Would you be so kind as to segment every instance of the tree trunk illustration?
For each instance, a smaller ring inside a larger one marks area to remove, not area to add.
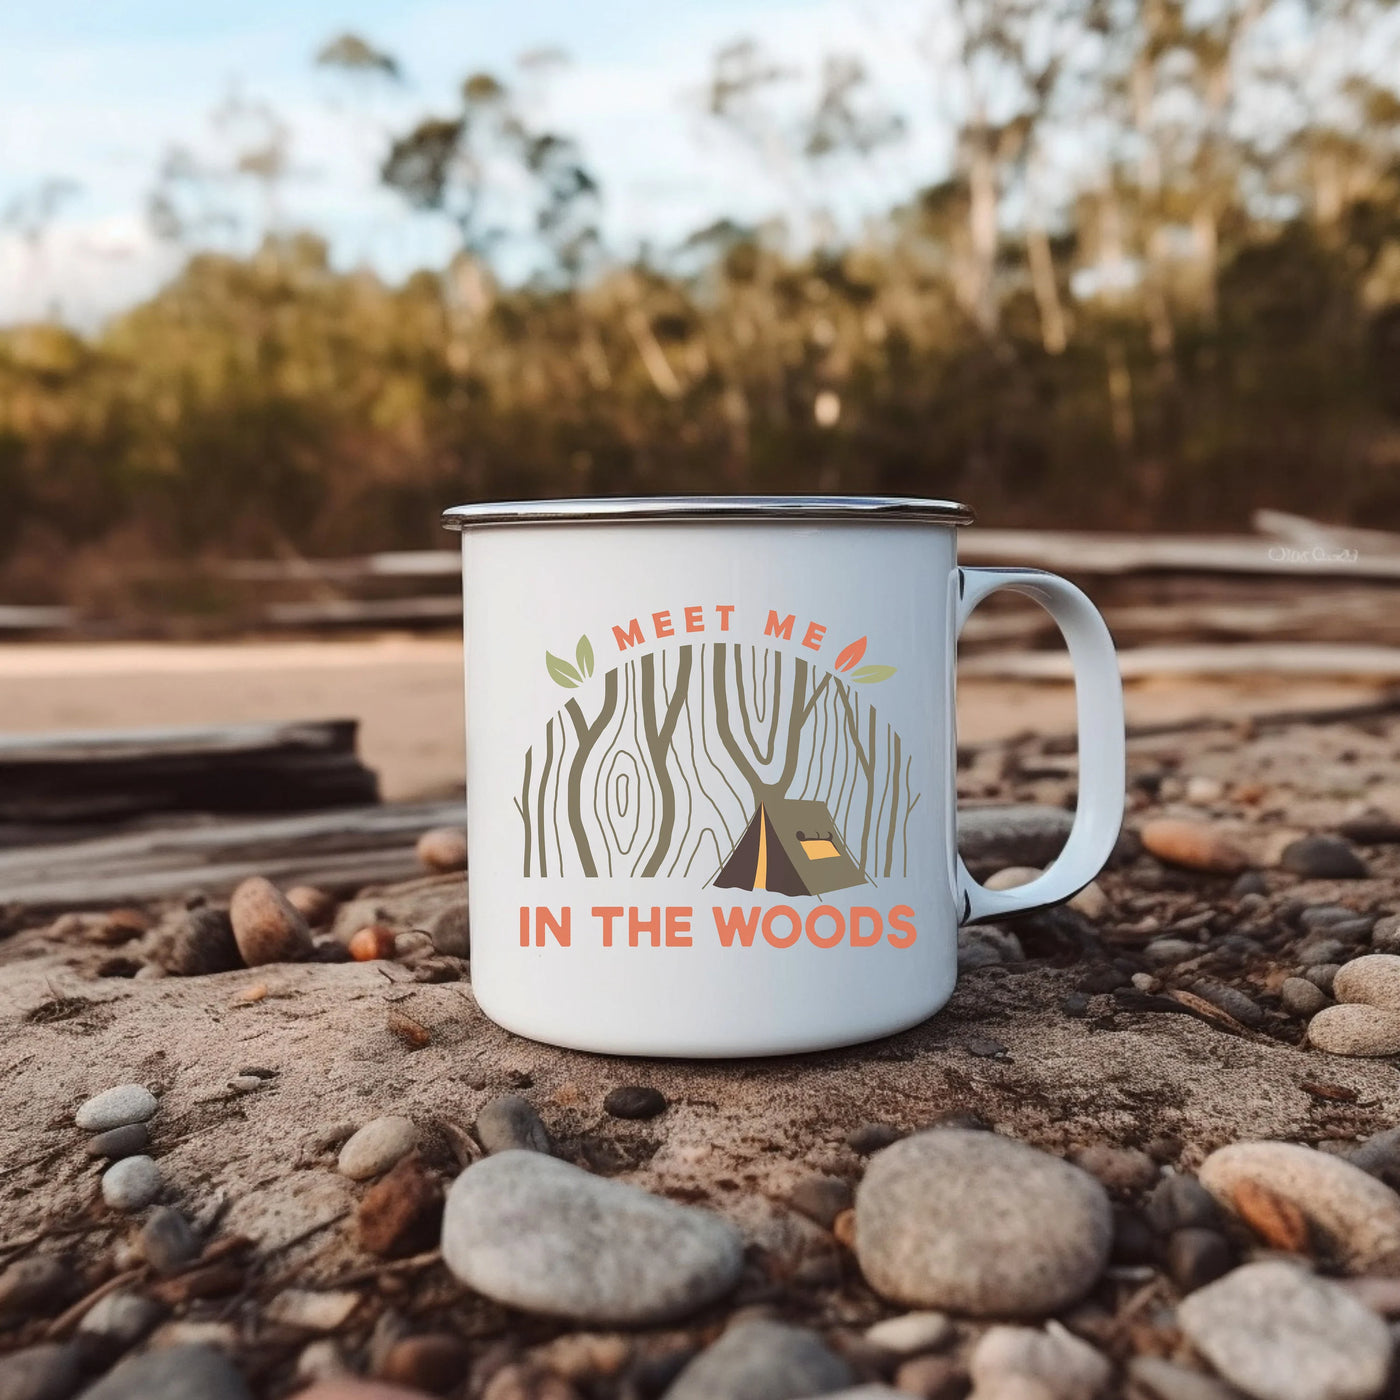
[[[655,655],[650,653],[641,657],[642,707],[645,736],[660,793],[661,815],[655,846],[642,872],[643,878],[656,875],[670,847],[676,816],[675,790],[668,768],[668,759],[678,718],[687,696],[692,670],[692,647],[683,645],[678,654],[678,666],[673,692],[668,702],[665,698],[663,686],[664,715],[658,725],[656,694]]]
[[[569,770],[568,785],[568,817],[584,874],[596,878],[597,870],[584,825],[582,810],[582,785],[585,766],[589,756],[616,709],[618,694],[618,672],[614,669],[605,675],[604,704],[599,714],[591,725],[587,723],[577,700],[572,699],[564,706],[574,725],[578,740],[578,746]]]

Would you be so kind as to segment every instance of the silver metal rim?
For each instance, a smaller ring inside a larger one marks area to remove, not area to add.
[[[968,506],[949,500],[875,496],[698,496],[597,498],[516,502],[485,502],[449,508],[441,517],[444,528],[461,531],[487,526],[574,524],[621,524],[642,522],[755,521],[860,521],[870,523],[928,523],[955,527],[972,523],[975,515]]]

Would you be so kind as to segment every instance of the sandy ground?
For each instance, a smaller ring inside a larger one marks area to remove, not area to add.
[[[385,798],[399,800],[447,795],[461,788],[464,740],[460,642],[452,638],[387,635],[368,639],[191,645],[130,643],[102,644],[12,644],[0,646],[0,733],[354,716],[361,720],[361,754],[381,775]],[[1158,723],[1205,714],[1228,715],[1354,703],[1376,692],[1361,681],[1242,676],[1135,682],[1127,692],[1129,722]],[[1024,731],[1066,733],[1074,728],[1073,689],[1066,684],[968,680],[959,687],[959,734],[965,743],[1005,737]]]

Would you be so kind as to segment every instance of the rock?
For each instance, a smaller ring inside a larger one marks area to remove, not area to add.
[[[233,1076],[228,1082],[228,1087],[234,1094],[241,1095],[256,1092],[266,1087],[268,1082],[262,1078],[254,1075],[241,1074]]]
[[[396,1384],[361,1381],[348,1377],[320,1381],[307,1389],[296,1393],[290,1400],[423,1400],[422,1392],[417,1390],[410,1391]]]
[[[1310,1018],[1330,1003],[1327,994],[1307,979],[1299,977],[1288,977],[1281,985],[1279,991],[1281,1005],[1286,1012],[1297,1017]]]
[[[1139,1355],[1128,1361],[1128,1376],[1134,1388],[1133,1394],[1143,1396],[1143,1400],[1239,1400],[1239,1392],[1215,1378],[1157,1356]]]
[[[1134,1193],[1147,1189],[1156,1183],[1159,1175],[1158,1166],[1145,1152],[1131,1148],[1117,1148],[1105,1143],[1094,1143],[1076,1153],[1073,1159],[1076,1164],[1098,1180],[1108,1189],[1124,1193]]]
[[[856,1254],[867,1281],[880,1294],[907,1305],[945,1308],[977,1315],[1026,1316],[1051,1312],[1085,1294],[1104,1269],[1112,1239],[1112,1214],[1103,1186],[1079,1168],[995,1133],[943,1129],[919,1134],[888,1147],[872,1160],[856,1195]]]
[[[1339,965],[1348,955],[1348,947],[1330,936],[1309,940],[1300,946],[1297,952],[1298,964],[1305,969],[1313,967],[1334,964]]]
[[[1004,891],[1022,886],[1039,877],[1044,872],[1037,866],[1010,866],[995,872],[982,882],[987,889],[995,891]]]
[[[1198,956],[1203,950],[1199,945],[1177,937],[1164,937],[1153,940],[1144,946],[1143,955],[1153,966],[1161,967],[1176,964]]]
[[[470,1366],[471,1352],[463,1341],[448,1333],[429,1333],[402,1339],[391,1347],[376,1370],[382,1380],[402,1383],[434,1395],[445,1395],[466,1377]]]
[[[899,1367],[895,1375],[895,1383],[899,1393],[921,1397],[925,1400],[963,1400],[968,1390],[968,1378],[962,1366],[951,1357],[929,1355],[925,1354],[906,1361]]]
[[[1368,866],[1358,855],[1349,841],[1339,837],[1315,835],[1300,838],[1287,845],[1280,856],[1279,864],[1282,869],[1306,879],[1340,879],[1367,878],[1370,873]]]
[[[311,928],[324,928],[332,922],[340,903],[333,894],[314,886],[299,885],[286,890],[286,898],[289,904],[301,914]]]
[[[837,1215],[853,1205],[853,1192],[849,1183],[837,1177],[817,1174],[805,1177],[794,1186],[786,1199],[791,1207],[825,1228],[830,1229]]]
[[[1226,1274],[1235,1262],[1234,1253],[1225,1237],[1217,1231],[1193,1227],[1175,1230],[1169,1238],[1166,1258],[1167,1272],[1183,1295],[1192,1292]]]
[[[1104,917],[1109,911],[1109,900],[1096,881],[1092,881],[1068,901],[1069,908],[1096,922]]]
[[[1359,957],[1343,966],[1334,979],[1333,994],[1339,1002],[1362,1003],[1390,1011],[1400,1012],[1400,955],[1380,953],[1374,953]]]
[[[396,949],[396,935],[394,930],[383,924],[373,924],[362,928],[352,935],[347,945],[351,959],[358,961],[390,960],[394,957]]]
[[[417,1141],[417,1128],[411,1119],[401,1116],[391,1115],[374,1119],[355,1132],[340,1150],[337,1166],[340,1173],[354,1180],[364,1180],[386,1171],[413,1149]]]
[[[1369,1137],[1348,1154],[1347,1159],[1352,1165],[1383,1181],[1393,1189],[1400,1188],[1400,1127],[1384,1130]]]
[[[75,1394],[81,1382],[84,1369],[83,1353],[80,1347],[70,1344],[46,1343],[22,1349],[0,1358],[0,1400],[67,1400]]]
[[[1183,819],[1161,818],[1146,822],[1140,833],[1143,846],[1149,853],[1168,864],[1206,873],[1225,874],[1238,874],[1251,864],[1249,857],[1213,824]]]
[[[173,1208],[159,1207],[152,1212],[139,1233],[138,1246],[142,1257],[161,1275],[173,1274],[196,1257],[200,1251],[199,1241],[182,1214]]]
[[[1017,805],[960,808],[957,815],[957,840],[959,852],[969,865],[1026,866],[1043,867],[1056,858],[1067,840],[1073,818],[1072,814],[1059,807],[1025,804]]]
[[[1164,1177],[1151,1194],[1146,1204],[1147,1219],[1154,1229],[1165,1236],[1184,1228],[1218,1229],[1224,1225],[1222,1210],[1213,1195],[1193,1176],[1178,1173]]]
[[[992,925],[960,928],[957,933],[958,963],[959,971],[966,972],[981,967],[1025,961],[1023,947],[1016,935]]]
[[[67,1292],[72,1275],[71,1266],[61,1259],[52,1255],[40,1254],[16,1260],[0,1273],[0,1315],[29,1313],[59,1299]]]
[[[255,876],[244,880],[235,890],[231,899],[229,913],[235,938],[243,962],[250,967],[280,962],[308,960],[314,951],[309,927],[305,919],[273,884],[264,878]]]
[[[846,1145],[858,1154],[867,1155],[878,1151],[907,1136],[905,1131],[893,1125],[885,1123],[870,1122],[860,1125],[845,1137]]]
[[[660,1091],[650,1086],[635,1085],[613,1088],[605,1097],[603,1106],[606,1113],[617,1118],[637,1120],[651,1119],[664,1112],[668,1105],[666,1098]]]
[[[1227,1208],[1238,1210],[1240,1192],[1259,1187],[1301,1212],[1313,1237],[1313,1248],[1356,1273],[1389,1261],[1400,1260],[1400,1196],[1359,1168],[1338,1157],[1296,1144],[1264,1141],[1233,1144],[1211,1154],[1200,1167],[1200,1181]]]
[[[1340,969],[1341,963],[1328,963],[1308,967],[1304,972],[1304,977],[1330,996],[1334,983],[1336,974]]]
[[[124,1349],[132,1346],[147,1334],[165,1314],[163,1307],[152,1300],[131,1292],[121,1290],[104,1295],[84,1314],[78,1328],[79,1332],[108,1338]]]
[[[252,1400],[251,1392],[233,1363],[216,1350],[205,1346],[180,1346],[165,1350],[149,1352],[126,1360],[95,1385],[82,1392],[81,1400]]]
[[[1308,1026],[1308,1041],[1319,1050],[1337,1055],[1364,1057],[1380,1057],[1400,1055],[1400,1012],[1389,1011],[1363,1004],[1337,1004],[1324,1008],[1314,1015]]]
[[[469,905],[465,898],[449,905],[434,916],[428,926],[428,933],[434,947],[440,954],[466,959],[470,958],[470,928]]]
[[[1333,928],[1354,923],[1363,923],[1368,931],[1375,921],[1373,916],[1362,916],[1347,906],[1338,904],[1310,905],[1299,912],[1297,922],[1302,928],[1310,931]]]
[[[158,1110],[158,1100],[144,1085],[126,1084],[109,1089],[85,1101],[75,1113],[75,1123],[81,1130],[97,1133],[149,1120]]]
[[[86,1154],[93,1158],[115,1159],[145,1152],[150,1142],[149,1131],[144,1123],[131,1123],[99,1133],[89,1140],[85,1148]]]
[[[507,1094],[489,1101],[479,1112],[475,1125],[478,1138],[488,1154],[517,1150],[526,1150],[544,1154],[552,1154],[553,1144],[547,1129],[532,1105],[519,1095]]]
[[[174,975],[187,976],[208,975],[237,969],[243,965],[228,913],[222,909],[205,906],[183,913],[173,927],[160,940],[156,954],[160,966]]]
[[[443,1198],[439,1182],[422,1168],[414,1153],[402,1159],[366,1193],[357,1210],[356,1221],[360,1243],[371,1253],[388,1258],[399,1257],[431,1248],[440,1230]]]
[[[1291,1263],[1273,1260],[1245,1265],[1186,1298],[1178,1309],[1178,1321],[1189,1340],[1224,1378],[1256,1400],[1370,1400],[1386,1383],[1392,1344],[1385,1322],[1337,1286]]]
[[[1255,870],[1249,870],[1240,875],[1233,883],[1230,890],[1232,897],[1242,900],[1248,897],[1262,897],[1268,894],[1268,886],[1263,874]]]
[[[310,1331],[333,1332],[339,1330],[355,1312],[361,1301],[361,1294],[347,1290],[325,1291],[286,1287],[266,1304],[264,1311],[269,1320],[288,1326]]]
[[[971,1353],[969,1367],[976,1391],[994,1395],[1008,1394],[1005,1383],[1012,1378],[1024,1378],[1037,1383],[1052,1400],[1093,1400],[1106,1386],[1113,1372],[1110,1363],[1095,1348],[1052,1321],[1044,1331],[1024,1327],[994,1326],[981,1337]]]
[[[1392,914],[1381,918],[1374,924],[1371,933],[1371,945],[1378,951],[1400,953],[1400,914]]]
[[[854,1378],[847,1364],[828,1349],[817,1334],[806,1329],[764,1320],[736,1322],[715,1342],[693,1359],[665,1392],[664,1400],[788,1400],[840,1391],[853,1385]]]
[[[149,1156],[137,1155],[118,1160],[105,1171],[101,1179],[101,1193],[106,1204],[115,1210],[136,1211],[152,1203],[162,1188],[162,1177],[156,1164]]]
[[[421,865],[430,871],[443,873],[464,870],[467,866],[467,839],[465,831],[458,828],[443,827],[429,830],[419,837],[416,847],[416,854]]]
[[[308,1343],[299,1354],[296,1365],[296,1378],[301,1381],[313,1381],[353,1377],[353,1372],[343,1347],[335,1339],[323,1338]]]
[[[941,1312],[921,1311],[890,1318],[872,1325],[865,1333],[865,1339],[882,1350],[901,1356],[910,1356],[939,1349],[953,1339],[954,1329],[948,1317]]]
[[[1234,987],[1202,978],[1194,983],[1191,989],[1195,994],[1224,1012],[1239,1024],[1256,1029],[1264,1025],[1267,1018],[1259,1006],[1245,993]]]
[[[685,1316],[725,1293],[736,1284],[743,1265],[743,1241],[732,1225],[709,1211],[678,1205],[628,1184],[600,1178],[539,1152],[511,1150],[480,1160],[462,1173],[450,1189],[443,1223],[442,1248],[445,1262],[457,1279],[498,1302],[530,1311],[610,1324],[638,1324]]]

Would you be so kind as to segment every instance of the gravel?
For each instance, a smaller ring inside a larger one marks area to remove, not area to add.
[[[664,1400],[788,1400],[843,1391],[855,1381],[848,1364],[832,1353],[814,1332],[762,1319],[734,1324],[714,1343],[689,1363],[665,1393]]]

